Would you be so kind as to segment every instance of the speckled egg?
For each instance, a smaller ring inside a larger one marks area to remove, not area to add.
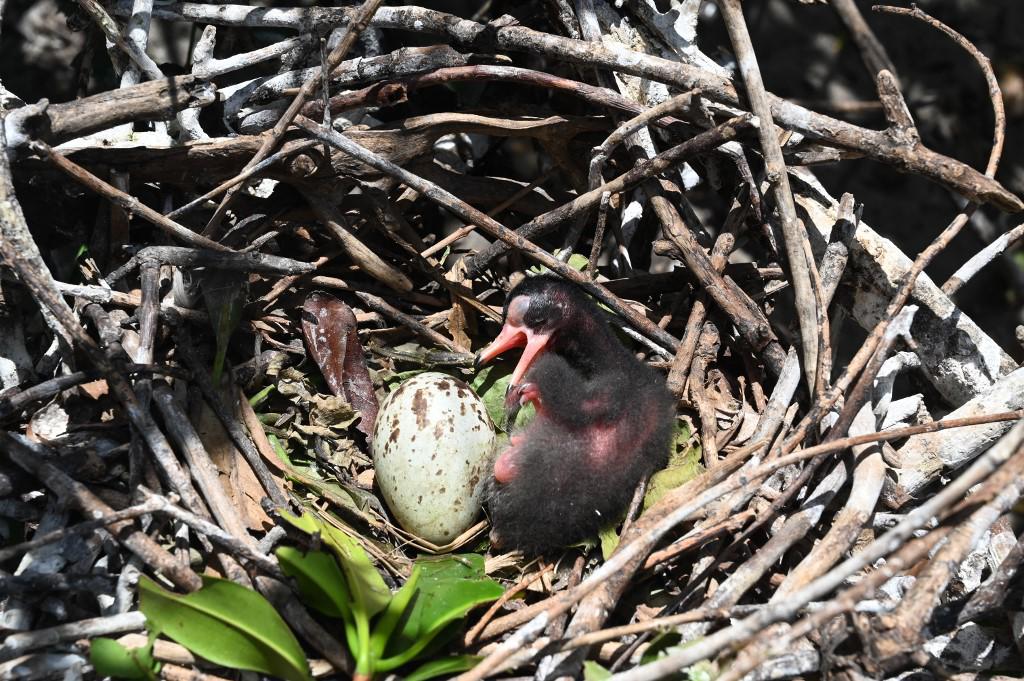
[[[482,401],[467,384],[446,374],[425,372],[405,381],[384,399],[374,427],[372,446],[377,482],[386,502],[399,524],[408,531],[437,545],[446,544],[470,527],[480,511],[481,483],[489,473],[496,438],[494,428]]]

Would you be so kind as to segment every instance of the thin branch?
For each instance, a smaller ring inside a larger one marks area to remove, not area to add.
[[[689,91],[673,97],[640,113],[619,125],[601,144],[593,149],[590,163],[588,176],[590,189],[594,189],[602,183],[604,166],[614,150],[628,137],[640,129],[660,119],[669,114],[688,107],[692,98],[699,95],[699,91]]]
[[[814,392],[817,384],[816,373],[818,366],[819,344],[819,308],[815,299],[811,273],[816,265],[806,257],[807,230],[797,216],[788,174],[774,123],[772,108],[765,89],[739,0],[717,0],[735,53],[752,111],[761,119],[758,133],[765,162],[767,179],[773,191],[783,234],[783,239],[790,271],[790,282],[793,288],[800,331],[804,371],[809,389]]]
[[[1003,149],[1005,140],[1006,117],[1002,94],[998,79],[993,71],[990,60],[972,43],[959,33],[915,6],[908,8],[879,5],[874,5],[872,9],[879,12],[913,17],[941,30],[972,56],[977,63],[985,78],[994,116],[994,123],[992,149],[985,173],[987,177],[994,178]],[[975,198],[971,201],[978,202]]]
[[[871,77],[875,77],[879,71],[886,70],[896,76],[897,72],[887,52],[867,23],[854,0],[831,0],[830,5],[835,12],[846,26],[858,48],[862,59]]]
[[[12,558],[37,548],[62,541],[71,536],[89,536],[98,529],[123,521],[132,519],[155,512],[160,505],[150,500],[127,508],[62,529],[35,536],[30,540],[0,548],[0,561],[6,561]]]
[[[639,563],[669,530],[692,517],[716,499],[743,487],[753,487],[776,470],[855,444],[890,439],[896,433],[903,437],[921,427],[950,428],[997,420],[1017,420],[1019,424],[1001,442],[1003,446],[994,447],[931,500],[907,514],[899,524],[865,549],[795,595],[804,603],[823,597],[849,576],[880,557],[932,517],[946,510],[972,486],[1008,460],[1015,446],[1013,437],[1024,439],[1024,409],[976,419],[962,419],[954,423],[935,422],[921,426],[866,435],[828,443],[776,458],[752,469],[741,476],[729,475],[744,455],[761,447],[763,443],[756,443],[749,448],[732,454],[713,472],[708,472],[669,493],[644,515],[649,522],[635,524],[632,538],[621,543],[615,554],[576,588],[549,599],[546,603],[524,609],[524,615],[516,614],[519,620],[540,610],[529,626],[538,635],[544,629],[537,630],[531,625],[564,612],[615,575],[618,581],[625,583],[634,570],[625,569]],[[720,650],[739,631],[755,633],[771,622],[788,617],[802,606],[791,600],[777,608],[768,609],[736,625],[692,645],[696,650],[696,654],[690,648],[662,659],[673,658],[671,663],[653,663],[618,676],[629,679],[636,673],[640,679],[654,679],[705,658]],[[507,641],[496,648],[477,668],[458,677],[458,681],[479,681],[495,669],[492,658],[503,660],[514,652],[512,644]],[[514,648],[525,644],[517,638]],[[676,664],[675,659],[686,659],[684,663]]]
[[[270,166],[295,154],[306,150],[316,145],[316,141],[311,140],[288,147],[273,154],[230,179],[223,182],[202,195],[168,213],[164,217],[174,219],[192,210],[234,186],[250,178]]]
[[[953,295],[987,265],[1011,248],[1024,234],[1024,222],[1016,227],[998,237],[962,265],[942,286],[942,291],[949,296]]]

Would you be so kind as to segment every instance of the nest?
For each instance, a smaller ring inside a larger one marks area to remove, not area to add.
[[[766,91],[740,0],[684,4],[530,1],[506,16],[487,3],[458,15],[416,6],[282,7],[172,3],[146,7],[82,2],[36,5],[20,24],[44,24],[53,54],[41,54],[38,35],[21,44],[26,68],[66,66],[54,82],[83,91],[61,103],[3,92],[0,170],[0,520],[3,532],[0,678],[236,678],[242,669],[280,678],[564,677],[633,679],[951,676],[1021,669],[1023,595],[1013,578],[1024,556],[1014,507],[1024,488],[1024,373],[1006,347],[1007,319],[976,320],[955,302],[958,290],[1014,245],[1024,225],[995,232],[940,285],[924,273],[975,215],[1018,212],[1024,203],[995,179],[1007,126],[999,81],[989,62],[968,39],[919,9],[875,8],[944,42],[984,76],[996,126],[985,171],[926,147],[890,58],[851,0],[831,2],[876,87],[877,100],[822,113]],[[670,463],[638,488],[628,512],[586,543],[538,556],[490,548],[485,517],[442,546],[400,527],[380,496],[370,449],[378,403],[406,378],[430,370],[460,378],[482,398],[498,426],[510,367],[474,368],[473,355],[499,332],[505,295],[523,276],[544,271],[574,283],[598,301],[631,350],[662,373],[678,405]],[[922,179],[959,199],[946,227],[923,225],[929,244],[912,258],[888,229],[865,224],[863,202],[816,177],[816,165],[844,166],[857,158]],[[707,49],[701,10],[723,27],[721,51]],[[105,38],[112,47],[103,73],[72,72],[108,58],[94,49]],[[846,122],[866,112],[885,121],[882,129]]]

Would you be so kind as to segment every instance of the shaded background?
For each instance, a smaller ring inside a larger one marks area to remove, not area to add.
[[[862,126],[881,128],[886,124],[876,102],[874,86],[852,42],[829,5],[785,0],[745,3],[748,21],[767,88],[777,94]],[[993,118],[984,79],[972,58],[939,31],[911,18],[872,13],[870,1],[857,3],[896,66],[907,100],[925,146],[983,169],[991,146]],[[117,87],[99,32],[69,30],[88,25],[72,3],[61,0],[7,0],[0,40],[0,78],[7,89],[29,102],[45,97],[56,102]],[[897,242],[911,259],[953,218],[959,207],[954,196],[941,187],[872,161],[855,160],[813,168],[834,197],[850,191],[863,206],[863,219],[876,230]],[[1024,3],[1019,0],[925,0],[917,5],[972,40],[993,62],[1006,99],[1008,130],[998,179],[1015,194],[1024,195],[1024,142]],[[957,294],[956,302],[1019,362],[1024,356],[1014,330],[1024,319],[1024,252],[1018,247],[988,267]],[[378,116],[385,120],[440,106],[546,105],[556,109],[573,106],[530,88],[496,84],[463,88],[454,92],[435,88],[412,103]],[[985,207],[927,272],[939,284],[985,244],[1023,219]],[[529,2],[483,2],[456,0],[419,4],[483,21],[507,13],[527,25],[551,31],[544,0]],[[154,22],[150,52],[170,72],[181,72],[194,37],[185,26]],[[530,179],[535,167],[526,149],[511,140],[501,142],[477,172],[501,170],[503,175]],[[724,62],[728,60],[728,39],[713,3],[704,3],[698,34],[703,51]],[[268,44],[282,37],[282,32],[221,29],[218,34],[218,55]],[[55,230],[75,232],[90,228],[54,211],[50,218]],[[431,44],[430,37],[402,35],[403,44]],[[255,72],[236,72],[229,83],[259,74]],[[530,55],[512,55],[516,62],[529,65]],[[314,3],[279,2],[254,4],[298,5]],[[700,207],[702,197],[699,190],[692,199]],[[721,206],[707,207],[714,214]]]

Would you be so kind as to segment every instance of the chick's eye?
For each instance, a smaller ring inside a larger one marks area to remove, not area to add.
[[[529,310],[523,319],[528,326],[535,328],[545,326],[548,321],[548,316],[544,311],[538,310]]]

